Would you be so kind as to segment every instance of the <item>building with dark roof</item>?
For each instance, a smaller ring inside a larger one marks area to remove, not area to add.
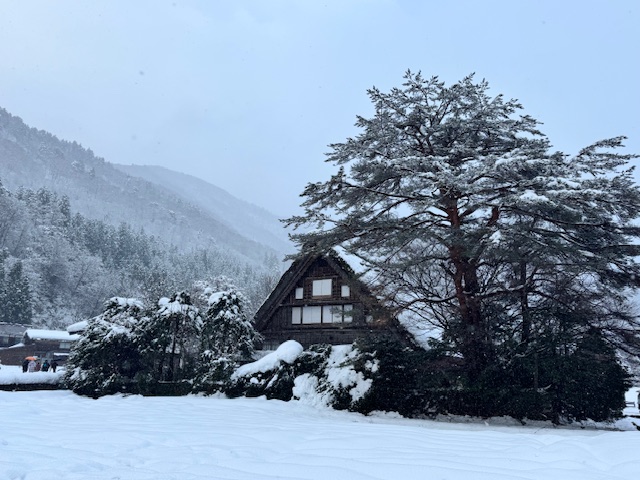
[[[348,344],[360,337],[389,334],[398,336],[404,340],[409,342],[409,335],[395,318],[380,303],[345,261],[334,252],[322,255],[311,254],[294,261],[290,268],[284,273],[279,282],[255,315],[255,327],[264,337],[263,349],[274,349],[284,341],[294,339],[306,347],[313,344]]]

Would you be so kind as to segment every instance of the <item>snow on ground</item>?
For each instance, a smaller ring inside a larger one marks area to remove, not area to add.
[[[467,424],[404,419],[390,413],[369,416],[316,408],[301,403],[256,399],[195,396],[175,397],[108,396],[95,400],[59,390],[27,392],[0,392],[0,480],[68,480],[105,479],[136,480],[273,479],[371,480],[376,479],[518,480],[551,479],[573,480],[636,479],[640,470],[640,432],[565,428],[507,427],[486,422]]]
[[[59,368],[54,372],[50,370],[46,372],[31,372],[23,373],[21,367],[17,366],[12,366],[0,365],[0,385],[13,384],[57,384],[64,373],[64,368]]]

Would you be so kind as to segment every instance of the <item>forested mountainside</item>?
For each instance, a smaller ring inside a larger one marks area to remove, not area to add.
[[[165,188],[180,197],[204,210],[233,228],[246,237],[269,246],[279,252],[291,253],[293,249],[285,230],[276,216],[260,207],[236,198],[223,189],[190,175],[176,172],[159,166],[147,165],[124,165],[114,164],[114,167],[132,176],[138,177]]]
[[[279,221],[261,209],[242,206],[242,202],[223,192],[217,192],[224,205],[208,208],[194,204],[198,198],[179,198],[180,188],[190,189],[187,176],[179,176],[180,183],[170,188],[126,174],[77,143],[60,140],[52,134],[29,127],[19,118],[0,108],[0,302],[6,307],[0,315],[0,321],[32,323],[39,326],[60,327],[100,312],[104,301],[111,296],[137,296],[152,301],[159,296],[170,296],[178,290],[189,288],[193,282],[225,276],[245,292],[251,303],[250,308],[258,308],[281,273],[283,254],[288,251],[286,242],[278,237]],[[215,212],[224,212],[225,208],[232,210],[232,214],[216,219]],[[205,192],[204,181],[191,191]],[[231,220],[237,220],[240,229],[230,227]],[[208,201],[213,202],[219,197],[208,196]],[[252,239],[238,232],[250,232]]]
[[[0,322],[27,323],[46,327],[59,328],[100,313],[106,299],[115,296],[137,297],[151,302],[192,286],[196,281],[208,281],[224,276],[244,291],[250,302],[250,310],[257,308],[270,292],[280,273],[280,262],[273,254],[261,265],[240,261],[238,256],[228,255],[221,247],[195,248],[182,251],[130,224],[122,223],[117,227],[103,221],[89,218],[74,212],[68,198],[42,188],[37,190],[23,189],[12,192],[3,187],[0,178],[0,306]]]
[[[254,209],[246,219],[247,209],[238,209],[224,219],[215,216],[212,208],[205,209],[192,203],[193,197],[187,199],[177,196],[181,187],[187,188],[184,180],[179,187],[167,187],[165,182],[152,183],[126,174],[78,143],[60,140],[50,133],[27,126],[21,119],[0,108],[0,177],[7,189],[29,188],[35,190],[43,188],[68,197],[75,210],[90,219],[102,220],[112,225],[126,222],[182,250],[218,246],[241,260],[258,265],[262,264],[265,257],[273,255],[280,257],[286,252],[267,245],[260,240],[271,236],[253,232],[250,239],[239,233],[235,226],[257,225],[256,218],[261,209]],[[267,214],[263,223],[273,223],[272,231],[282,227],[272,215]],[[283,242],[268,241],[272,245],[278,245],[282,248]],[[236,208],[239,201],[231,204],[229,208]],[[218,213],[225,210],[222,206],[215,209]]]

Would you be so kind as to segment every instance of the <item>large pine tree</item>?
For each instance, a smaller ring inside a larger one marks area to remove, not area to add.
[[[638,229],[631,224],[640,211],[640,193],[627,162],[636,156],[615,152],[622,144],[623,136],[598,142],[572,156],[552,151],[536,120],[522,113],[519,102],[489,95],[489,85],[470,76],[448,87],[441,80],[407,72],[402,87],[384,93],[373,87],[368,93],[375,111],[371,118],[358,117],[356,125],[361,131],[356,137],[332,145],[327,160],[340,168],[328,181],[309,184],[303,193],[305,214],[288,219],[288,225],[305,228],[305,232],[292,235],[304,250],[324,250],[338,246],[361,259],[393,305],[440,329],[441,336],[463,358],[470,377],[478,376],[499,357],[522,351],[545,327],[549,332],[549,302],[558,304],[577,292],[591,303],[578,333],[596,329],[607,339],[631,339],[634,319],[625,311],[623,288],[635,289],[640,268],[636,262]]]

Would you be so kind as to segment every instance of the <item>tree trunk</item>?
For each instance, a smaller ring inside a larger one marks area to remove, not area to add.
[[[467,255],[464,243],[455,243],[449,247],[449,255],[454,268],[453,276],[456,295],[459,306],[462,327],[460,331],[461,339],[461,351],[467,365],[467,370],[472,380],[486,367],[489,361],[490,346],[485,321],[478,296],[480,291],[477,268],[475,261]],[[445,210],[449,219],[454,235],[461,232],[462,221],[455,196],[449,196],[446,201],[447,206]]]
[[[172,346],[171,353],[169,361],[169,381],[174,381],[175,359],[175,353],[177,345],[177,340],[179,329],[179,319],[174,319],[174,332],[172,340]]]
[[[479,284],[476,265],[469,259],[462,255],[460,247],[454,247],[449,250],[454,267],[454,281],[456,296],[459,306],[462,325],[461,332],[461,352],[464,356],[468,371],[472,377],[476,377],[488,364],[490,357],[491,345],[478,296],[479,290]]]
[[[527,284],[527,265],[525,261],[521,261],[519,265],[519,270],[520,298],[522,321],[522,334],[521,341],[525,346],[529,343],[530,339],[531,322],[528,301],[528,294],[526,286]]]

